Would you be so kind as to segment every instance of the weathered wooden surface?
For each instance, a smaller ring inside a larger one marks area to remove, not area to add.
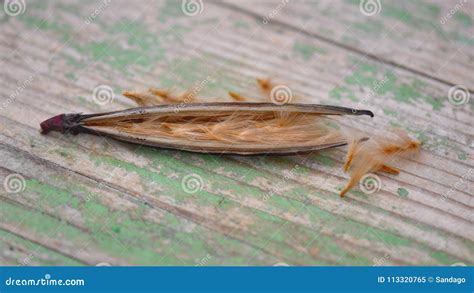
[[[456,84],[473,90],[474,49],[473,2],[465,3],[441,25],[441,19],[459,2],[455,1],[382,1],[380,12],[372,17],[361,14],[358,1],[298,2],[204,2],[202,11],[194,16],[184,15],[180,1],[111,1],[27,1],[25,11],[16,17],[2,13],[0,19],[1,92],[0,97],[0,182],[4,183],[0,195],[0,263],[10,265],[95,265],[101,263],[120,265],[269,265],[280,263],[295,265],[434,265],[470,264],[474,263],[473,164],[473,101],[458,105],[448,102],[448,90]],[[137,146],[86,135],[39,135],[38,125],[42,120],[63,112],[95,112],[131,106],[119,93],[124,89],[144,89],[151,86],[187,88],[199,83],[201,96],[224,96],[229,89],[251,94],[255,78],[268,76],[281,80],[306,101],[367,108],[376,112],[376,119],[356,119],[351,127],[378,134],[388,127],[400,127],[424,143],[421,158],[394,162],[403,170],[399,176],[380,174],[381,190],[369,195],[355,188],[342,200],[337,194],[349,177],[341,169],[345,148],[291,157],[247,157],[202,155]],[[111,86],[116,97],[103,106],[93,99],[93,90],[100,85]],[[198,181],[197,192],[191,194],[184,183],[190,178]],[[20,184],[19,192],[6,184],[14,182],[15,176]]]

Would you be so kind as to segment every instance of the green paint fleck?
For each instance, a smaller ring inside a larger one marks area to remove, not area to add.
[[[120,234],[121,228],[119,226],[115,226],[111,228],[113,232],[118,234],[119,232]]]
[[[379,229],[369,228],[367,232],[368,235],[374,239],[380,240],[387,245],[398,246],[409,246],[411,245],[411,241],[409,240],[396,235]]]
[[[459,262],[459,260],[452,257],[441,251],[436,251],[431,255],[433,259],[434,259],[441,263],[441,264],[448,265],[458,262]]]
[[[312,157],[315,161],[316,161],[325,166],[331,167],[335,165],[335,161],[330,157],[318,154]]]
[[[245,29],[250,28],[250,25],[247,23],[241,20],[237,20],[233,22],[233,26],[236,28],[243,28]]]
[[[162,7],[160,7],[159,11],[158,20],[161,22],[165,22],[170,18],[175,19],[178,17],[182,17],[186,16],[183,12],[182,8],[181,7],[181,3],[177,3],[176,1],[171,0],[167,0]]]
[[[65,77],[70,80],[75,81],[77,79],[74,73],[72,72],[67,72],[66,74],[65,72]]]
[[[298,54],[303,57],[304,60],[307,61],[311,59],[314,53],[324,54],[328,52],[327,51],[321,48],[319,48],[313,45],[297,41],[297,42],[294,43],[293,50]]]
[[[431,16],[436,18],[439,17],[439,16],[441,12],[441,8],[435,4],[431,3],[423,2],[419,2],[420,5],[421,3],[421,8],[426,10]]]
[[[404,198],[408,197],[409,192],[408,191],[407,189],[403,188],[401,188],[401,187],[397,189],[397,192],[399,196]]]
[[[367,200],[369,199],[369,196],[365,193],[360,190],[354,189],[353,189],[349,192],[359,197],[363,198]],[[341,185],[339,190],[342,190],[343,189],[343,185],[342,187]]]
[[[3,243],[12,243],[16,246],[19,246],[27,256],[27,258],[18,261],[18,264],[26,264],[30,266],[40,265],[43,266],[80,266],[84,264],[61,254],[51,249],[45,247],[38,244],[5,231],[0,230],[0,238]]]
[[[365,33],[371,34],[375,36],[380,36],[383,32],[385,28],[384,29],[384,24],[382,21],[376,20],[370,20],[370,23],[369,21],[365,22],[360,22],[353,25],[353,28],[363,31]]]
[[[384,114],[389,116],[396,117],[398,116],[398,113],[389,109],[385,108],[383,110]]]
[[[346,87],[336,87],[330,92],[330,96],[338,99],[345,98],[349,99],[353,101],[358,101],[353,92],[357,90],[355,86],[364,88],[369,93],[371,98],[379,98],[384,95],[391,95],[395,101],[413,105],[420,101],[424,101],[432,106],[433,110],[439,111],[443,106],[446,99],[441,97],[433,97],[423,93],[426,83],[414,78],[410,83],[402,82],[398,82],[395,73],[391,70],[386,69],[381,75],[379,68],[375,64],[371,64],[358,59],[353,59],[355,67],[354,71],[349,75],[345,77]]]
[[[467,160],[467,154],[464,152],[460,151],[458,154],[458,158],[459,160],[463,160],[463,161]]]
[[[77,96],[76,98],[82,106],[90,107],[91,106],[96,107],[97,105],[97,104],[92,102],[91,99],[89,99],[85,97],[81,96]]]
[[[472,26],[472,18],[467,14],[462,11],[457,11],[454,15],[455,20],[456,20],[462,24],[467,27]]]
[[[348,99],[352,101],[358,101],[357,97],[354,95],[353,91],[346,87],[342,86],[337,86],[330,91],[329,94],[330,97],[338,100],[342,100],[343,98]],[[333,104],[338,103],[334,101]]]
[[[50,207],[55,208],[70,203],[74,196],[68,191],[59,189],[55,187],[41,182],[35,179],[26,180],[26,187],[25,191],[33,193],[38,194],[40,198],[39,198],[38,202],[42,204],[46,204]]]
[[[241,89],[235,85],[235,77],[229,71],[222,68],[211,65],[213,57],[205,54],[200,57],[178,58],[174,59],[165,66],[165,72],[160,78],[160,86],[166,88],[177,88],[185,90],[192,88],[200,89],[196,94],[200,96],[212,95],[213,96],[227,96],[228,91],[237,91]],[[232,61],[228,61],[228,63],[232,63]]]
[[[444,26],[439,23],[439,19],[441,11],[440,7],[436,5],[419,1],[406,2],[398,1],[386,1],[382,3],[380,15],[406,24],[408,30],[421,30],[430,32],[434,30],[440,39],[447,41],[453,40],[461,43],[470,45],[474,44],[474,39],[469,36],[464,34],[458,30],[450,31],[446,31]],[[472,20],[469,16],[461,11],[458,11],[453,17],[458,22],[465,26],[472,26]],[[356,23],[351,23],[354,28],[363,30],[366,34],[377,28],[374,28],[369,24],[376,19],[368,19],[366,23],[362,24]],[[356,44],[360,44],[359,40],[348,35],[344,35],[342,40],[349,43]],[[360,1],[354,0],[346,0],[347,3],[359,6]],[[388,36],[395,40],[400,37],[396,34],[388,34]]]
[[[54,31],[66,33],[72,30],[72,26],[68,24],[64,23],[55,22],[50,20],[25,14],[17,17],[20,21],[24,23],[28,27],[46,31],[46,30],[50,31]]]

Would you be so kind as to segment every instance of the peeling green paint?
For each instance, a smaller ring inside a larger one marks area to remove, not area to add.
[[[240,29],[238,28],[247,29],[251,27],[247,22],[246,22],[242,20],[237,20],[233,22],[233,25],[234,27]]]
[[[404,197],[404,198],[408,197],[409,193],[407,189],[401,187],[397,189],[397,193],[400,197]]]
[[[472,17],[471,17],[467,14],[462,11],[457,11],[454,15],[455,20],[462,24],[466,27],[468,27],[472,26],[473,22]]]
[[[365,225],[351,221],[338,222],[336,216],[315,206],[309,206],[301,202],[275,195],[270,197],[266,203],[270,205],[272,209],[280,210],[295,214],[301,211],[308,211],[307,214],[312,222],[319,223],[332,223],[333,228],[340,233],[344,232],[355,237],[362,237],[358,231],[364,231],[368,228]],[[143,155],[159,164],[161,170],[175,170],[171,172],[176,172],[184,168],[190,172],[200,175],[204,181],[208,181],[207,178],[210,174],[190,166],[167,155],[150,148],[140,148],[139,153]],[[110,164],[114,167],[124,168],[129,171],[141,174],[142,180],[146,180],[146,182],[158,182],[162,188],[167,188],[171,183],[172,179],[166,179],[167,176],[159,175],[153,171],[111,158],[96,157],[97,162],[101,164],[103,163]],[[230,189],[240,196],[249,196],[260,197],[254,188],[237,185],[227,178],[213,174],[213,186],[217,188],[220,184],[224,188]],[[410,241],[403,239],[388,232],[377,230],[378,234],[385,238],[384,242],[399,245],[410,243]],[[260,219],[259,226],[268,226],[269,222],[265,224],[261,222],[269,217],[269,214],[254,210],[253,214]],[[203,191],[196,193],[202,197],[211,195]],[[181,188],[179,181],[173,192],[178,197],[179,192],[175,192],[177,188]],[[270,216],[278,223],[283,221],[281,219]],[[240,205],[236,203],[231,203],[231,207]],[[192,203],[198,202],[194,197]],[[285,194],[292,196],[292,192]],[[374,237],[369,238],[375,241]],[[241,213],[245,212],[242,209]]]
[[[46,184],[44,184],[35,179],[26,180],[25,188],[26,192],[32,192],[36,193],[40,195],[38,202],[42,203],[47,203],[48,207],[56,208],[60,206],[68,204],[73,198],[72,194],[68,192],[58,189]]]
[[[434,30],[441,39],[449,41],[456,41],[464,44],[473,45],[474,41],[469,35],[465,35],[457,30],[447,31],[445,27],[440,24],[441,8],[435,4],[422,1],[403,2],[389,1],[381,2],[381,9],[380,14],[385,18],[401,22],[411,29],[430,32]],[[366,23],[349,23],[355,28],[361,30],[365,33],[376,33],[378,19],[366,18]],[[461,11],[457,11],[454,15],[455,20],[464,26],[472,26],[472,19],[467,15]],[[358,43],[357,38],[353,38],[345,34],[343,41],[353,44]],[[346,3],[359,6],[360,1],[354,0],[346,0]],[[397,34],[386,35],[396,41],[399,36]]]
[[[286,223],[282,218],[254,209],[243,207],[239,202],[203,191],[191,196],[181,192],[181,178],[188,172],[198,173],[215,190],[231,190],[238,200],[260,198],[265,192],[253,186],[242,183],[263,178],[272,185],[281,181],[281,176],[269,174],[226,159],[212,156],[184,154],[147,148],[137,149],[135,153],[152,161],[144,167],[102,155],[93,156],[98,167],[116,167],[129,174],[136,174],[144,190],[154,196],[171,195],[179,202],[187,202],[206,207],[212,206],[224,213],[234,208],[256,223],[250,226],[248,240],[252,245],[263,247],[267,245],[286,258],[305,263],[312,263],[305,253],[295,252],[292,237],[300,236],[309,241],[318,231],[289,223],[288,230],[274,231]],[[86,219],[85,228],[95,232],[92,236],[86,235],[80,230],[68,225],[61,231],[73,241],[88,241],[117,257],[123,257],[120,243],[132,244],[124,259],[141,264],[151,264],[158,259],[164,264],[193,263],[198,256],[219,254],[203,238],[218,243],[227,248],[232,247],[234,252],[248,248],[218,233],[210,232],[199,226],[191,233],[180,231],[187,221],[166,212],[162,224],[150,223],[142,218],[149,207],[142,205],[128,215],[100,204],[100,192],[92,193],[94,200],[84,203],[78,195],[89,192],[72,188],[71,181],[59,188],[36,180],[27,180],[26,192],[36,195],[49,207],[60,207],[64,205],[79,210]],[[77,60],[69,56],[63,56],[69,65],[82,69],[91,61],[98,61],[122,72],[128,72],[128,68],[133,65],[148,69],[159,61],[165,52],[152,30],[144,23],[132,23],[125,18],[111,26],[103,27],[112,36],[103,42],[93,42],[82,45],[72,40],[72,47],[81,53],[85,60]],[[317,190],[296,182],[290,182],[284,193],[272,197],[267,201],[269,211],[294,214],[301,210],[308,212],[310,223],[320,224],[343,233],[349,237],[362,238],[395,246],[411,247],[418,244],[400,237],[385,227],[374,233],[364,233],[368,226],[342,218],[317,206],[309,205],[305,201],[310,194],[320,200],[337,194],[320,194]],[[329,94],[332,99],[359,101],[353,93],[360,86],[367,89],[386,75],[388,80],[376,93],[380,95],[395,96],[400,102],[411,104],[423,101],[432,105],[434,110],[440,110],[445,100],[423,96],[425,85],[418,80],[407,82],[398,81],[394,73],[369,64],[360,63],[357,74],[347,77],[343,86],[334,88]],[[208,65],[210,58],[191,58],[183,61],[176,59],[165,66],[172,73],[163,79],[163,86],[188,86],[215,71]],[[315,242],[322,254],[340,258],[339,262],[347,264],[372,264],[368,259],[355,257],[332,237],[317,236]],[[20,21],[29,27],[36,27],[57,34],[58,40],[64,40],[71,36],[72,27],[32,16],[19,16]],[[258,158],[259,163],[270,171],[274,169],[288,170],[294,163],[289,160],[278,158]],[[452,150],[458,148],[457,152],[459,159],[467,160],[467,154],[444,137],[441,141],[434,141],[430,133],[419,132],[419,136],[425,138],[425,142],[434,146],[438,144]],[[216,83],[209,83],[208,93],[214,93],[218,87],[234,88],[234,77],[217,72]],[[59,221],[49,224],[53,220],[46,215],[34,215],[34,221],[43,221],[38,231],[53,238],[53,227],[57,226]],[[303,43],[301,48],[296,42],[294,51],[307,61],[316,53],[325,53]],[[178,3],[167,1],[170,11],[164,11],[165,17],[159,19],[164,22],[173,17],[184,16]],[[325,167],[333,167],[335,162],[331,154],[325,155],[319,154],[311,158]],[[231,264],[247,264],[249,258],[240,255],[226,256],[225,261]],[[222,168],[224,172],[234,172],[242,182],[212,173],[213,168]],[[53,150],[62,158],[68,160],[76,158],[75,152],[63,149]],[[167,245],[160,245],[163,238],[177,243],[175,251],[157,251]],[[355,28],[376,34],[380,28],[363,22]],[[13,221],[27,212],[12,208],[6,219]],[[447,263],[453,259],[448,255],[435,253],[433,257]],[[181,35],[190,29],[183,26],[175,26],[172,30]],[[296,170],[296,174],[307,174],[314,171],[303,166]],[[387,116],[397,117],[397,113],[390,109],[383,109]],[[51,177],[54,184],[60,185],[61,177]],[[77,97],[82,104],[90,103],[86,97]],[[70,71],[64,75],[71,80],[76,78]],[[391,12],[394,18],[403,16],[396,10]],[[378,208],[368,207],[369,211],[384,213]],[[407,191],[400,187],[396,192],[401,196]],[[417,21],[414,14],[408,18],[409,23]],[[435,13],[439,13],[439,8],[435,6],[429,8]],[[198,238],[203,233],[214,233],[208,237]],[[104,224],[96,218],[103,218],[110,221]],[[209,262],[219,264],[217,256]],[[462,35],[448,35],[462,40]],[[431,252],[429,248],[421,247],[422,251]],[[103,51],[113,56],[102,56]],[[36,227],[33,221],[26,224]],[[421,224],[421,229],[431,230]],[[370,200],[366,193],[363,200]],[[119,42],[111,41],[118,36]],[[271,239],[277,243],[267,243]],[[116,240],[119,244],[110,244]],[[210,23],[217,21],[211,18]],[[137,63],[132,59],[139,58]]]
[[[310,60],[315,53],[322,54],[326,54],[327,52],[326,50],[315,46],[314,45],[305,43],[300,41],[296,41],[293,46],[293,51],[300,56],[306,61]]]
[[[312,160],[313,159],[321,164],[325,166],[332,167],[335,165],[335,161],[330,157],[321,155],[322,154],[318,154],[314,156],[312,156]]]
[[[189,233],[175,232],[159,225],[136,219],[132,219],[129,214],[118,211],[112,211],[98,203],[99,194],[94,194],[89,201],[83,203],[80,207],[81,214],[86,220],[86,226],[93,238],[92,243],[82,238],[90,237],[75,228],[66,224],[61,225],[57,220],[35,211],[30,212],[24,224],[33,228],[28,222],[33,220],[38,233],[42,233],[46,236],[55,237],[56,233],[60,233],[72,241],[76,240],[79,243],[89,243],[89,245],[97,245],[109,253],[115,254],[119,258],[126,259],[131,257],[123,255],[125,246],[127,255],[132,256],[134,261],[143,264],[181,264],[181,261],[185,261],[203,253],[213,253],[203,241],[190,236]],[[54,186],[34,180],[27,180],[25,192],[41,195],[38,204],[46,204],[52,208],[71,203],[72,193]],[[173,252],[180,253],[180,260],[166,251],[162,254],[155,252],[156,240],[165,241],[170,238],[174,240]],[[16,214],[21,213],[21,209],[2,205],[0,213],[6,222],[14,220]],[[177,223],[173,228],[180,228],[182,220],[169,213],[166,218],[171,220],[170,223]],[[222,238],[222,236],[215,235],[214,239],[231,245],[228,240]],[[104,230],[110,230],[115,236],[103,233]],[[202,228],[196,227],[196,233],[202,233]],[[134,242],[139,238],[141,242]],[[64,264],[69,263],[64,260]],[[240,262],[245,261],[241,258]]]
[[[338,86],[334,88],[329,92],[329,96],[332,98],[339,100],[339,101],[343,99],[343,98],[348,99],[355,102],[359,100],[358,99],[355,95],[353,91],[348,88],[344,86]]]
[[[452,140],[445,136],[440,136],[433,133],[433,129],[431,127],[421,130],[408,126],[403,126],[399,124],[394,126],[395,123],[390,123],[394,125],[392,126],[400,127],[404,129],[415,136],[418,140],[422,142],[422,148],[429,150],[440,152],[445,152],[443,153],[449,154],[450,151],[455,152],[459,160],[467,160],[467,153],[461,149],[458,143]]]
[[[398,117],[398,113],[390,109],[386,108],[384,108],[383,111],[385,115],[393,117]]]
[[[166,22],[169,18],[176,19],[174,18],[186,17],[186,16],[183,12],[181,7],[181,3],[171,0],[166,0],[163,5],[159,8],[158,20],[161,22]]]
[[[417,79],[413,79],[411,83],[403,82],[398,82],[395,74],[392,70],[386,69],[382,71],[378,67],[373,64],[362,61],[363,60],[353,59],[354,71],[343,79],[347,85],[334,87],[329,93],[330,97],[338,99],[348,99],[352,101],[359,101],[353,93],[358,89],[352,87],[362,87],[366,90],[373,93],[370,97],[374,99],[386,96],[392,97],[396,101],[413,105],[421,101],[425,102],[431,105],[434,111],[439,111],[443,106],[447,99],[443,97],[434,97],[422,93],[427,84]]]
[[[82,266],[82,263],[61,254],[21,237],[19,237],[6,231],[0,230],[0,243],[12,243],[14,248],[18,245],[21,249],[21,253],[28,255],[24,258],[18,259],[13,260],[19,265],[23,265],[30,266],[34,265],[51,266]]]
[[[378,20],[369,20],[371,21],[361,22],[356,23],[351,27],[353,28],[362,31],[363,33],[367,33],[372,35],[376,37],[382,35],[382,34],[386,29],[383,22]],[[364,20],[366,19],[368,18],[364,18]]]

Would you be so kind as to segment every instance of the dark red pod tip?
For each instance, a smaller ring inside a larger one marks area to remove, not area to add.
[[[62,114],[55,116],[44,121],[40,124],[41,128],[41,132],[42,134],[46,134],[50,132],[51,131],[55,131],[64,132],[64,122],[65,114]]]

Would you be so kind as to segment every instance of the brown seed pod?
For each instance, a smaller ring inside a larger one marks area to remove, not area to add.
[[[342,107],[308,104],[290,104],[281,106],[270,103],[236,103],[198,103],[178,105],[170,104],[129,109],[121,111],[84,115],[80,114],[63,114],[47,120],[41,124],[42,132],[56,131],[78,133],[82,132],[103,135],[126,141],[158,147],[206,153],[251,155],[260,154],[295,154],[344,145],[348,143],[338,130],[331,126],[332,116],[347,115],[368,115],[373,117],[373,113],[367,110],[358,110]]]
[[[349,144],[343,170],[352,172],[350,180],[340,193],[341,197],[354,187],[365,174],[373,172],[384,172],[396,175],[401,171],[390,166],[397,157],[419,153],[420,143],[399,132],[396,139],[380,138],[373,139],[341,130],[336,126],[338,116],[374,115],[371,111],[324,105],[310,104],[282,104],[252,102],[258,100],[230,91],[229,96],[236,102],[216,103],[195,103],[201,99],[195,96],[196,90],[176,95],[172,91],[152,88],[145,92],[125,91],[124,95],[142,107],[119,111],[93,114],[62,114],[51,118],[41,123],[42,134],[53,131],[102,135],[129,142],[157,147],[204,153],[251,155],[266,154],[290,154],[305,153]],[[268,99],[272,100],[271,93],[275,86],[269,79],[256,79],[261,93]]]

